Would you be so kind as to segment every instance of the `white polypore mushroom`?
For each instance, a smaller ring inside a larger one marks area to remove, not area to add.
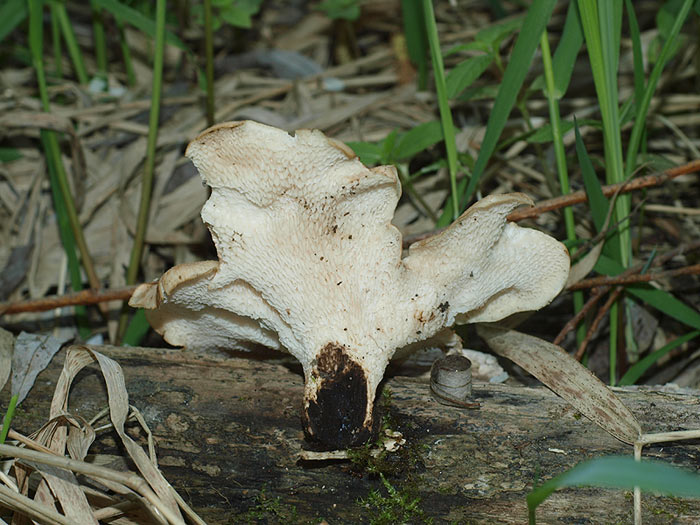
[[[566,281],[570,261],[565,246],[543,233],[506,222],[506,215],[518,206],[533,203],[527,196],[517,193],[486,197],[475,204],[442,233],[411,245],[407,256],[402,259],[401,234],[390,222],[401,191],[394,167],[366,168],[346,145],[325,137],[320,131],[301,130],[292,135],[275,128],[248,121],[221,124],[205,131],[188,146],[187,153],[213,192],[202,210],[202,217],[212,233],[219,260],[175,266],[157,282],[140,286],[129,304],[146,308],[149,322],[171,344],[189,347],[220,347],[246,349],[252,343],[288,351],[301,362],[305,376],[303,417],[306,434],[331,446],[344,447],[366,440],[372,430],[374,395],[390,359],[397,350],[427,339],[451,324],[500,320],[514,312],[541,309],[557,295]]]

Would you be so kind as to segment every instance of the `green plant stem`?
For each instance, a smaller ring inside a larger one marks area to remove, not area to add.
[[[546,88],[545,92],[548,102],[553,139],[553,143],[562,196],[570,193],[570,187],[563,138],[558,100],[556,96],[554,74],[547,30],[542,33],[540,44],[543,62]],[[567,239],[571,241],[576,241],[575,224],[573,210],[571,206],[564,208],[564,216]],[[573,293],[574,312],[578,313],[583,307],[584,299],[582,290]],[[577,339],[580,343],[585,336],[585,325],[582,324],[577,330]]]
[[[141,195],[137,225],[126,278],[126,284],[135,284],[139,271],[148,221],[155,163],[162,84],[165,35],[165,14],[166,0],[158,0],[156,6],[156,25],[152,93],[149,121],[149,131],[147,145],[147,153],[142,182]],[[120,318],[118,330],[118,339],[122,338],[127,326],[127,317],[124,311]]]
[[[91,0],[93,29],[93,33],[96,61],[98,70],[97,73],[98,77],[104,80],[104,87],[107,88],[107,52],[103,18],[101,8],[92,1]]]
[[[204,0],[204,14],[205,36],[206,75],[207,88],[206,101],[206,113],[208,126],[212,126],[215,120],[214,111],[214,76],[213,53],[213,27],[212,15],[211,0]]]
[[[457,218],[460,212],[456,179],[458,166],[454,127],[446,89],[443,63],[432,0],[423,0],[423,10],[434,73],[436,89],[447,156],[451,190],[451,198],[453,210],[453,220]]]
[[[120,17],[115,17],[115,20],[119,36],[120,46],[122,52],[122,56],[125,68],[127,81],[127,85],[132,86],[136,85],[136,79],[130,51],[126,37],[126,34],[123,22]]]
[[[62,208],[69,223],[74,240],[81,255],[83,265],[91,287],[95,289],[100,289],[100,283],[94,268],[78,217],[66,175],[61,158],[59,145],[55,133],[46,130],[42,135],[48,160],[54,171],[55,177],[51,178],[52,190],[56,190],[55,196],[60,195],[61,203],[57,203],[57,215]],[[40,98],[43,110],[48,113],[50,112],[50,105],[43,64],[42,11],[41,1],[37,0],[30,0],[30,48],[34,67],[36,72]],[[72,279],[74,290],[80,290],[80,284],[79,271],[76,280],[75,269],[73,269]],[[64,245],[70,262],[72,243]]]
[[[83,58],[75,37],[65,6],[62,2],[55,2],[55,13],[58,19],[61,30],[73,64],[78,81],[82,84],[88,84],[88,77]]]

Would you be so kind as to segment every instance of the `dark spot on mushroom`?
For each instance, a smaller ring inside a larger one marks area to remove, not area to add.
[[[352,240],[352,237],[354,236],[350,235],[348,237],[349,240]]]
[[[331,229],[333,234],[335,234],[337,232],[338,226],[339,225],[333,225]]]
[[[473,271],[470,271],[469,276],[470,277],[474,277],[474,275]]]
[[[342,283],[342,281],[338,281],[340,282],[337,282],[337,286],[341,285]]]
[[[323,261],[324,259],[324,258],[322,255],[320,258],[320,261]]]
[[[359,364],[347,355],[345,347],[337,343],[328,343],[320,352],[314,362],[311,374],[317,380],[316,399],[307,399],[303,416],[303,425],[308,436],[331,448],[342,449],[365,442],[371,435],[372,428],[368,428],[364,424],[368,408],[367,383],[365,372]]]
[[[444,313],[448,310],[449,306],[449,302],[446,301],[438,305],[438,310],[442,313]]]
[[[348,212],[345,212],[343,216],[346,216],[350,214],[349,210]]]

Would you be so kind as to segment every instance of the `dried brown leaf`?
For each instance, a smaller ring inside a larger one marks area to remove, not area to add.
[[[12,394],[18,396],[18,405],[27,395],[31,389],[38,374],[45,369],[53,357],[70,337],[66,336],[58,338],[51,335],[33,334],[23,332],[16,338],[15,349],[12,361]]]
[[[513,361],[530,373],[572,405],[580,412],[619,440],[629,444],[634,444],[641,434],[641,427],[632,413],[611,390],[586,368],[557,346],[535,337],[491,325],[479,325],[476,330],[494,352]]]
[[[599,257],[605,242],[600,241],[583,257],[572,266],[566,283],[565,288],[570,286],[580,281],[588,275],[593,269]]]

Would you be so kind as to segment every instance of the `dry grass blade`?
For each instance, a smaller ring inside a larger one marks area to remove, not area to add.
[[[64,525],[73,525],[72,521],[54,510],[14,491],[7,487],[0,485],[0,503],[10,509],[21,512],[42,523],[53,525],[53,524]]]
[[[121,439],[130,457],[170,514],[182,521],[177,503],[173,497],[171,487],[140,446],[131,439],[124,431],[124,424],[127,418],[129,409],[128,396],[122,371],[117,363],[103,355],[86,346],[74,346],[69,348],[63,370],[57,386],[51,409],[52,415],[67,408],[68,393],[72,381],[80,370],[92,362],[98,362],[104,377],[107,387],[110,417],[115,430]]]
[[[479,325],[476,330],[494,352],[513,361],[538,379],[572,405],[583,414],[619,440],[629,444],[634,444],[641,434],[641,428],[633,414],[597,377],[557,346],[532,336],[493,326]]]
[[[47,453],[29,450],[8,445],[0,445],[0,455],[26,460],[30,464],[36,464],[47,465],[81,474],[103,482],[111,482],[110,486],[122,485],[120,493],[129,493],[127,487],[140,495],[160,513],[153,515],[161,522],[172,524],[184,524],[183,520],[172,512],[153,492],[145,481],[137,475],[132,473],[125,473],[102,467],[93,465],[89,463]]]
[[[0,444],[0,456],[15,457],[14,472],[16,481],[0,486],[0,504],[43,523],[97,524],[98,520],[117,518],[120,523],[144,523],[185,524],[179,508],[184,510],[190,520],[200,525],[205,524],[187,505],[163,477],[156,464],[154,447],[147,426],[138,413],[136,417],[149,435],[150,456],[125,433],[124,425],[129,415],[129,404],[123,374],[118,364],[91,348],[83,346],[74,346],[69,349],[51,402],[50,419],[35,435],[33,439],[22,439],[23,444],[39,450],[31,450]],[[68,413],[68,397],[72,382],[83,367],[96,362],[101,368],[107,387],[110,419],[130,457],[141,473],[121,472],[83,461],[95,437],[95,432],[91,424]],[[115,498],[79,484],[76,473],[92,478],[119,495],[126,496],[127,501]],[[42,475],[33,499],[26,497],[30,489],[29,475],[33,470]],[[133,510],[134,495],[150,514],[137,519],[142,507]],[[17,437],[17,433],[10,431],[10,437]],[[61,515],[56,508],[60,503]],[[70,457],[64,457],[67,449]]]

